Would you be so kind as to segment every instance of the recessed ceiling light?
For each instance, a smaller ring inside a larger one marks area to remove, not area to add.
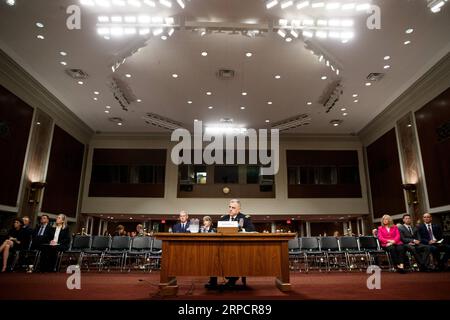
[[[14,6],[15,4],[15,0],[6,0],[6,3],[10,6]]]
[[[251,57],[252,55],[252,53],[251,52],[247,52],[246,55],[246,57]]]
[[[351,96],[355,97],[358,97],[358,94],[354,94]]]
[[[312,102],[307,102],[307,105],[312,105]]]
[[[275,75],[275,79],[280,79],[282,77],[279,75]]]
[[[65,66],[66,65],[68,64],[64,61],[61,61],[60,64]]]
[[[411,28],[407,29],[405,32],[406,34],[410,34],[415,30]]]
[[[345,44],[346,43],[348,42],[348,39],[343,39],[341,42]]]
[[[188,104],[192,104],[193,102],[190,100],[187,101]]]
[[[385,64],[384,69],[389,69],[390,67],[390,65],[386,65]]]
[[[78,84],[81,85],[83,84],[83,81],[78,81]]]
[[[202,56],[206,56],[209,54],[205,51],[201,53]]]
[[[60,55],[65,56],[67,55],[67,53],[63,51],[62,52],[61,50]]]
[[[248,95],[247,94],[247,92],[242,92],[241,94],[244,96]]]
[[[268,105],[272,105],[274,103],[272,101],[268,101],[267,103]]]
[[[174,78],[178,78],[178,74],[172,74],[173,79]]]
[[[356,99],[355,98],[354,103],[356,103],[360,100]]]
[[[43,28],[44,26],[44,24],[40,22],[36,22],[36,26],[40,28]]]
[[[97,101],[99,99],[96,97],[94,97],[93,100]]]
[[[118,126],[122,126],[122,123],[120,122],[117,123]]]
[[[140,99],[135,100],[139,103],[143,100]]]
[[[266,123],[269,123],[271,121],[269,120],[265,120]]]
[[[321,78],[322,80],[326,80],[327,78],[327,76],[322,76]]]
[[[42,35],[37,35],[37,38],[42,40],[46,38]]]
[[[167,36],[163,35],[161,37],[162,40],[167,40],[168,39]]]
[[[126,77],[129,78],[131,77],[131,74],[125,74]]]
[[[344,108],[339,109],[342,111],[346,111],[348,109]]]
[[[110,109],[112,107],[108,105],[107,104],[106,109]]]
[[[98,91],[94,91],[95,96],[96,95],[99,95],[99,92]]]
[[[341,115],[346,116],[349,114],[345,112]]]
[[[245,107],[243,106],[240,107],[241,110],[245,110]]]
[[[108,114],[111,112],[108,110],[103,111]]]
[[[411,43],[411,42],[412,41],[408,40],[404,42],[404,45],[407,45]]]
[[[194,122],[198,122],[199,120],[198,119],[194,119]]]
[[[109,40],[110,40],[110,37],[106,35],[105,34],[104,39]]]
[[[212,93],[208,91],[207,93],[206,91],[206,95],[212,95]]]
[[[384,57],[384,60],[389,60],[391,57],[387,55],[387,56]]]
[[[209,106],[208,109],[213,109],[213,106]]]
[[[336,127],[340,125],[337,123],[333,123],[334,124],[332,125]]]
[[[410,124],[407,125],[408,128],[413,126]]]
[[[373,84],[369,82],[366,82],[365,85],[367,86],[371,86]]]
[[[288,37],[284,40],[287,42],[291,42],[292,40],[292,38],[290,37]]]

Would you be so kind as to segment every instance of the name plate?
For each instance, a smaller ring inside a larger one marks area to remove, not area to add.
[[[238,226],[238,221],[218,221],[218,227],[222,228],[226,228],[228,227],[233,228],[237,228]]]

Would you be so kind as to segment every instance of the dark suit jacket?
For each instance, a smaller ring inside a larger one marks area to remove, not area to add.
[[[36,227],[33,233],[32,240],[33,241],[32,246],[33,248],[37,248],[42,244],[48,244],[52,239],[52,226],[48,223],[45,228],[44,233],[41,237],[39,234],[38,236],[41,225],[36,226]]]
[[[185,230],[189,228],[190,222],[188,221],[187,220],[185,229],[183,232],[181,223],[178,223],[173,226],[172,231],[172,232],[177,233],[188,233],[191,231],[187,230]]]
[[[418,233],[420,237],[421,241],[421,243],[426,244],[431,240],[427,227],[425,224],[421,224],[418,228]],[[437,224],[432,224],[432,231],[434,236],[436,240],[440,240],[443,239],[443,234],[442,229],[439,224],[438,226]]]
[[[417,228],[414,226],[410,226],[412,230],[412,234],[404,224],[400,224],[399,226],[398,224],[399,233],[400,231],[401,241],[405,244],[407,244],[414,241],[415,240],[420,240],[420,236],[419,236]]]
[[[61,229],[59,234],[58,241],[57,241],[59,246],[58,249],[58,250],[63,251],[68,250],[70,245],[71,238],[70,231],[68,227],[64,228],[66,229]],[[51,236],[50,241],[53,240],[56,230],[55,226],[54,228],[53,226],[51,229]]]
[[[245,230],[246,231],[250,232],[251,231],[255,231],[255,228],[251,221],[250,217],[243,214],[244,213],[240,213],[236,215],[232,221],[238,221],[242,218],[244,222],[243,227]],[[224,215],[218,220],[221,221],[230,221],[230,215]]]
[[[22,245],[22,249],[28,249],[32,238],[33,234],[34,231],[30,225],[27,225],[22,228],[24,235],[23,243]]]

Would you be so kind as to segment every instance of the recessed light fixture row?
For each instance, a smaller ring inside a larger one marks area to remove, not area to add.
[[[282,10],[295,6],[297,10],[302,10],[307,8],[312,9],[323,9],[331,11],[341,11],[345,12],[352,11],[365,12],[371,8],[371,3],[353,3],[355,2],[347,3],[343,3],[331,1],[332,2],[318,1],[306,1],[280,0],[266,0],[266,8],[271,9],[279,4]]]
[[[168,8],[172,8],[174,2],[176,2],[181,9],[185,9],[186,5],[186,0],[178,0],[174,1],[168,0],[94,0],[80,0],[80,3],[85,6],[111,7],[122,7],[135,8],[148,7],[155,8],[158,6],[162,6]]]

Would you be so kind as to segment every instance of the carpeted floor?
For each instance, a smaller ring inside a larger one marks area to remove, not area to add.
[[[272,300],[278,299],[283,300],[376,300],[380,299],[385,300],[397,299],[420,300],[428,299],[439,300],[450,300],[450,273],[411,273],[403,275],[394,273],[382,272],[381,277],[381,290],[369,290],[366,285],[368,275],[364,273],[291,273],[292,292],[282,293],[275,286],[273,278],[264,277],[260,278],[252,277],[247,278],[247,289],[218,292],[205,289],[204,285],[208,279],[204,277],[178,277],[178,283],[179,287],[178,296],[173,298],[163,298],[158,293],[159,273],[91,273],[81,273],[81,290],[68,290],[66,284],[69,274],[40,274],[12,273],[0,274],[0,300],[7,300],[23,299],[28,300],[130,300],[158,299],[205,300],[225,300],[229,299]]]

